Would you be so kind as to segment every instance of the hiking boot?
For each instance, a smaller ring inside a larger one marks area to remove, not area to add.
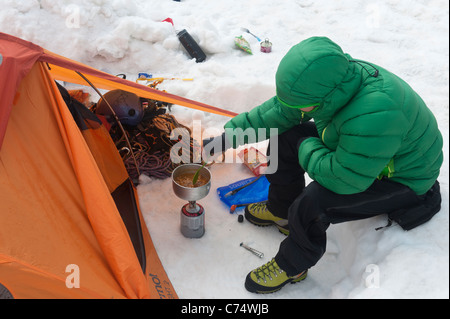
[[[279,230],[279,231],[285,235],[289,235],[288,220],[280,218],[272,214],[269,210],[267,206],[267,201],[263,201],[265,202],[261,202],[250,204],[245,208],[245,216],[248,221],[258,226],[266,226],[275,225]]]
[[[266,294],[276,292],[289,283],[293,284],[301,281],[305,279],[307,275],[307,270],[306,270],[295,276],[290,277],[279,267],[274,258],[272,260],[258,268],[252,271],[247,275],[245,283],[245,288],[250,292],[260,294]]]

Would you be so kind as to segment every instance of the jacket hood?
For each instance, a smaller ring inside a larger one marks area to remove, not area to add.
[[[280,103],[291,108],[301,108],[315,104],[321,106],[311,114],[314,118],[324,113],[330,115],[346,104],[355,94],[359,89],[361,82],[361,78],[360,73],[355,70],[355,63],[351,63],[351,59],[350,55],[344,53],[338,45],[326,37],[313,37],[303,41],[291,48],[281,61],[276,74],[276,81],[277,97]]]

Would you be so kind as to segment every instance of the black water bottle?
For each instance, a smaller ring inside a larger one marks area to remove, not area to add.
[[[197,43],[188,32],[184,29],[177,33],[177,38],[178,36],[179,40],[183,46],[192,58],[195,58],[197,63],[202,62],[206,59],[206,55]]]

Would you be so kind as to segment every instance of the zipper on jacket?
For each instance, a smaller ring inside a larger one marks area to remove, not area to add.
[[[323,143],[324,141],[325,132],[328,126],[327,127],[326,126],[322,132],[321,136]]]

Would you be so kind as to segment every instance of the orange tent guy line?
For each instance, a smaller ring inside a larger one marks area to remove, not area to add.
[[[44,54],[38,59],[49,64],[50,70],[55,79],[78,84],[86,85],[85,81],[75,72],[77,71],[81,73],[99,88],[108,90],[117,89],[125,90],[136,94],[142,97],[187,107],[229,117],[235,117],[237,113],[212,106],[199,102],[154,89],[144,85],[123,79],[90,67],[84,64],[63,57],[44,49]]]

